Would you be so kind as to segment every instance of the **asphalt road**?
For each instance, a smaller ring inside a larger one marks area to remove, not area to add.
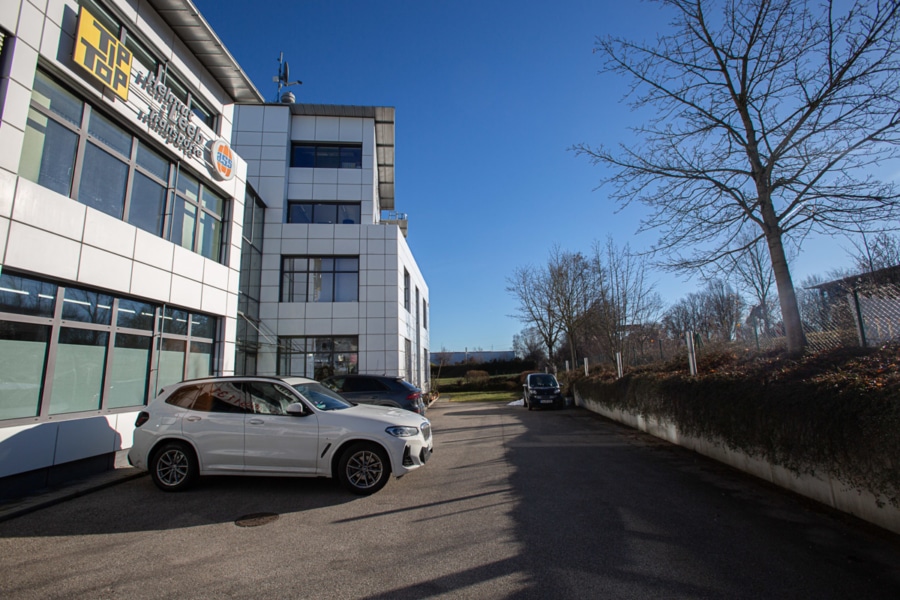
[[[453,404],[442,400],[430,410],[436,437],[436,453],[426,467],[390,483],[373,497],[355,498],[330,481],[212,477],[185,494],[163,494],[146,476],[0,523],[0,598],[33,598],[375,598],[667,598],[775,599],[780,598],[900,598],[900,538],[816,505],[669,444],[614,424],[580,408],[538,413],[500,404]]]

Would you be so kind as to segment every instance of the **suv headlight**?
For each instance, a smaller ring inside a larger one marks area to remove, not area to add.
[[[413,437],[419,434],[419,430],[417,427],[407,426],[392,426],[385,429],[385,431],[390,435],[401,438],[408,437]]]

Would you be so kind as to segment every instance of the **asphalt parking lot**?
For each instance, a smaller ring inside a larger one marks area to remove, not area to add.
[[[437,449],[428,464],[369,497],[354,497],[330,480],[211,477],[186,494],[159,493],[148,477],[133,478],[0,522],[0,595],[4,598],[262,598],[848,598],[895,598],[900,596],[900,542],[897,537],[817,506],[690,453],[612,423],[581,409],[541,412],[500,404],[456,404],[442,400],[430,409]]]

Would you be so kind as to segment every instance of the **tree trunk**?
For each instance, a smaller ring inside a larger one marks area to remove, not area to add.
[[[773,232],[767,230],[766,235],[777,288],[787,342],[788,353],[792,356],[798,356],[804,352],[806,341],[802,326],[799,308],[779,228],[774,228]]]

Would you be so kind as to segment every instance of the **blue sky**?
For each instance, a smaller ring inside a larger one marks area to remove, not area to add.
[[[650,40],[668,27],[668,17],[653,4],[633,1],[578,0],[536,1],[409,0],[279,1],[194,0],[198,8],[267,100],[276,100],[277,57],[283,51],[293,78],[305,82],[292,88],[298,102],[396,107],[396,210],[409,214],[409,244],[429,287],[431,351],[506,350],[523,325],[511,317],[517,304],[506,291],[506,280],[518,266],[544,264],[554,243],[567,250],[589,252],[594,241],[604,241],[608,235],[636,250],[650,248],[655,234],[636,235],[641,213],[637,206],[618,213],[603,189],[596,189],[604,173],[568,149],[579,142],[614,144],[629,137],[627,127],[639,117],[621,102],[627,82],[612,75],[597,75],[603,65],[592,51],[596,36],[611,34]],[[810,240],[792,266],[794,280],[849,264],[844,240]],[[669,305],[703,284],[659,272],[656,288]]]

